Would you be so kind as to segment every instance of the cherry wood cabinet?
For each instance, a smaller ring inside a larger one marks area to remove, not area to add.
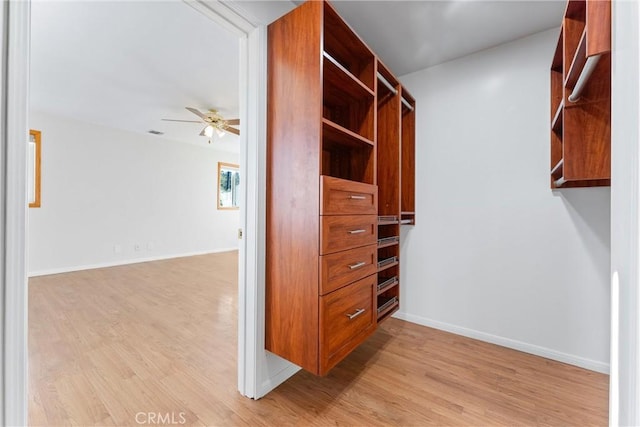
[[[570,0],[567,4],[557,45],[551,64],[551,188],[610,186],[611,66],[611,0]]]
[[[374,331],[379,323],[399,308],[399,228],[402,217],[408,224],[413,222],[413,179],[413,110],[416,104],[373,53],[340,17],[328,1],[308,1],[268,26],[268,100],[266,256],[266,349],[317,375],[324,375]],[[394,83],[389,109],[384,108],[386,96],[380,85],[381,78]],[[384,226],[386,216],[393,216],[392,225]]]

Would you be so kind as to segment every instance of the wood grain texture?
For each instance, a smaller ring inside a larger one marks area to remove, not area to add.
[[[268,26],[268,69],[267,192],[266,279],[266,345],[267,349],[312,372],[318,372],[318,261],[320,185],[321,98],[322,94],[321,65],[321,28],[323,4],[318,2],[307,2]]]
[[[376,215],[378,210],[378,187],[373,185],[326,176],[321,176],[321,215],[350,215],[348,214]]]
[[[377,244],[377,235],[378,219],[376,215],[346,215],[342,216],[321,216],[321,225],[320,253],[324,255],[363,246]]]
[[[375,329],[376,322],[374,297],[376,290],[377,279],[374,274],[320,298],[320,318],[321,328],[320,332],[321,354],[320,374],[325,375],[340,361],[367,338]]]
[[[374,67],[375,61],[375,57],[373,53],[344,20],[340,17],[336,10],[327,2],[322,2],[324,6],[323,29],[324,51],[337,60],[342,66],[359,79],[362,83],[373,91],[375,87],[375,72]]]
[[[551,72],[551,188],[557,188],[556,180],[563,178],[562,188],[599,186],[610,185],[611,139],[611,57],[610,53],[611,13],[610,0],[570,0],[565,11],[559,43],[552,61]],[[585,86],[580,97],[575,103],[568,100],[585,65],[587,57],[596,54],[603,54]],[[557,53],[561,42],[563,51],[561,67]],[[563,81],[563,89],[559,89],[559,81]],[[559,102],[558,95],[562,90],[562,98]]]
[[[379,99],[377,111],[377,174],[379,205],[378,215],[387,215],[400,216],[400,182],[401,174],[400,143],[401,121],[400,86],[398,85],[394,88],[398,91],[397,95],[390,94],[390,96]],[[378,93],[388,90],[382,83],[378,81]]]
[[[402,96],[413,106],[413,111],[403,107],[402,118],[401,149],[401,208],[402,212],[415,212],[415,132],[416,102],[404,87],[402,87]],[[415,225],[415,218],[413,223]]]
[[[378,327],[377,331],[323,378],[301,371],[258,402],[241,397],[236,390],[237,254],[223,253],[32,278],[29,282],[29,425],[36,426],[137,426],[135,418],[137,411],[185,412],[185,426],[273,426],[294,425],[317,426],[338,425],[353,426],[605,426],[608,421],[608,376],[535,356],[391,318]]]
[[[612,20],[611,13],[611,0],[587,0],[586,9],[587,41],[587,56],[591,56],[611,52],[611,24]]]
[[[348,284],[377,272],[377,245],[371,245],[363,247],[326,255],[320,257],[320,294],[324,295]]]
[[[563,139],[564,177],[568,180],[610,180],[611,171],[611,55],[605,55],[600,60],[579,101],[566,106],[564,112]]]
[[[574,55],[585,28],[585,24],[584,9],[580,9],[584,12],[574,18],[565,17],[563,21],[563,53],[564,73],[565,79],[568,74]]]

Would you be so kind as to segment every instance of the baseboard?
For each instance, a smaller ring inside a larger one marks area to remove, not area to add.
[[[551,349],[479,331],[451,324],[430,319],[398,311],[394,316],[399,319],[440,330],[494,344],[565,363],[605,374],[609,374],[609,364],[561,352]]]
[[[194,256],[234,251],[238,251],[238,248],[222,248],[222,249],[167,255],[114,261],[85,265],[65,267],[29,272],[27,277],[33,277],[65,273],[78,271],[112,267],[147,262]]]
[[[301,368],[296,365],[290,364],[273,376],[264,381],[261,385],[259,390],[257,390],[257,395],[255,398],[256,400],[261,398],[281,384],[299,371]]]

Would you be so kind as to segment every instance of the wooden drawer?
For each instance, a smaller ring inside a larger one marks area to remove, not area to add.
[[[320,256],[320,294],[324,295],[341,287],[350,283],[377,272],[377,245],[371,245],[328,255]]]
[[[377,200],[378,190],[376,186],[359,182],[351,181],[328,176],[321,176],[321,215],[373,214],[377,214]]]
[[[321,348],[320,375],[324,374],[347,355],[375,330],[375,309],[373,296],[376,284],[377,276],[373,275],[319,298],[320,300],[320,338]]]
[[[377,243],[377,215],[351,215],[349,216],[325,216],[321,217],[321,230],[320,253],[322,255]]]

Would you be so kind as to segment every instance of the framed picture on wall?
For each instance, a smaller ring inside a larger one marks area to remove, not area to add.
[[[226,210],[239,209],[239,189],[240,179],[239,166],[236,164],[222,162],[218,162],[218,179],[217,202],[217,208],[221,210]]]

